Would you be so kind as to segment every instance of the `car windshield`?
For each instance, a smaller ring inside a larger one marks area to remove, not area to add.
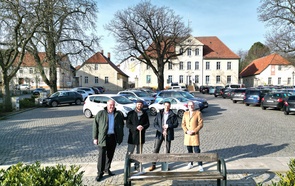
[[[111,98],[114,99],[117,103],[122,104],[132,104],[133,102],[127,98],[123,96],[115,96]]]
[[[194,96],[187,92],[180,92],[180,95],[188,99],[190,99],[194,98]]]
[[[133,92],[139,97],[151,97],[145,92],[141,91],[139,92]]]
[[[176,97],[178,98],[174,98],[180,101],[181,102],[188,102],[189,100],[187,98],[183,97]]]
[[[56,92],[54,93],[49,97],[53,98],[51,97],[57,97],[62,93],[60,92]]]

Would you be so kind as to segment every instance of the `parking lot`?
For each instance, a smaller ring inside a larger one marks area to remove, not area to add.
[[[0,138],[1,142],[0,147],[0,165],[7,165],[14,164],[20,161],[31,163],[37,161],[44,163],[75,163],[96,162],[97,156],[97,150],[92,144],[92,125],[93,119],[89,119],[85,118],[82,112],[82,105],[66,105],[53,108],[49,107],[35,109],[14,115],[5,120],[0,120]],[[217,152],[228,161],[249,157],[294,157],[295,141],[294,135],[295,129],[294,125],[295,115],[285,116],[282,111],[274,110],[262,110],[260,107],[246,106],[242,104],[233,104],[229,99],[216,98],[211,95],[207,95],[199,94],[208,100],[209,107],[203,111],[204,121],[204,127],[201,132],[201,148],[202,152]],[[171,151],[175,153],[187,152],[183,145],[183,134],[180,125],[176,130],[175,139],[172,144]],[[148,153],[152,153],[155,131],[152,124],[146,134],[147,141],[142,152]],[[125,159],[122,155],[126,153],[127,145],[127,138],[128,134],[126,129],[124,142],[119,146],[115,154],[114,161]],[[151,125],[154,118],[150,117]]]

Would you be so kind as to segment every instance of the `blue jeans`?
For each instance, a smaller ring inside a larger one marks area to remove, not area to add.
[[[187,146],[188,153],[193,153],[194,150],[194,153],[200,153],[201,151],[199,147],[200,146]],[[197,164],[202,166],[202,162],[197,162],[199,163]],[[193,165],[193,162],[191,162],[191,165]]]

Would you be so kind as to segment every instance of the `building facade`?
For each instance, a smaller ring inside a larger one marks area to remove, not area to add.
[[[169,87],[173,83],[200,86],[211,86],[224,85],[232,83],[239,83],[239,56],[233,52],[221,41],[216,36],[200,37],[189,36],[175,47],[175,52],[180,52],[185,45],[185,52],[167,64],[165,64],[164,73],[164,87]],[[120,68],[130,76],[132,81],[134,81],[136,86],[141,87],[153,87],[157,90],[158,80],[152,69],[144,63],[140,63],[136,60],[128,59],[120,64]]]
[[[76,71],[76,76],[78,83],[79,81],[78,86],[83,87],[91,87],[102,86],[104,87],[106,91],[118,91],[126,89],[128,86],[128,75],[127,75],[122,71],[114,64],[111,62],[110,57],[110,53],[108,53],[108,57],[107,57],[103,55],[103,50],[102,52],[98,52],[91,57],[82,64]]]

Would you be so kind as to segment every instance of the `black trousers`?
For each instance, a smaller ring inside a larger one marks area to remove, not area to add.
[[[97,175],[103,175],[105,171],[106,172],[111,168],[111,164],[115,151],[116,146],[116,142],[115,135],[113,134],[111,135],[107,135],[106,140],[106,146],[98,146],[98,154],[97,171]]]
[[[166,143],[165,149],[166,147],[166,153],[170,153],[171,141],[169,141],[165,142],[165,139],[163,135],[162,139],[160,139],[156,138],[154,144],[154,148],[153,153],[159,153],[160,149],[161,146],[163,142]],[[153,165],[156,165],[156,162],[152,162]]]

